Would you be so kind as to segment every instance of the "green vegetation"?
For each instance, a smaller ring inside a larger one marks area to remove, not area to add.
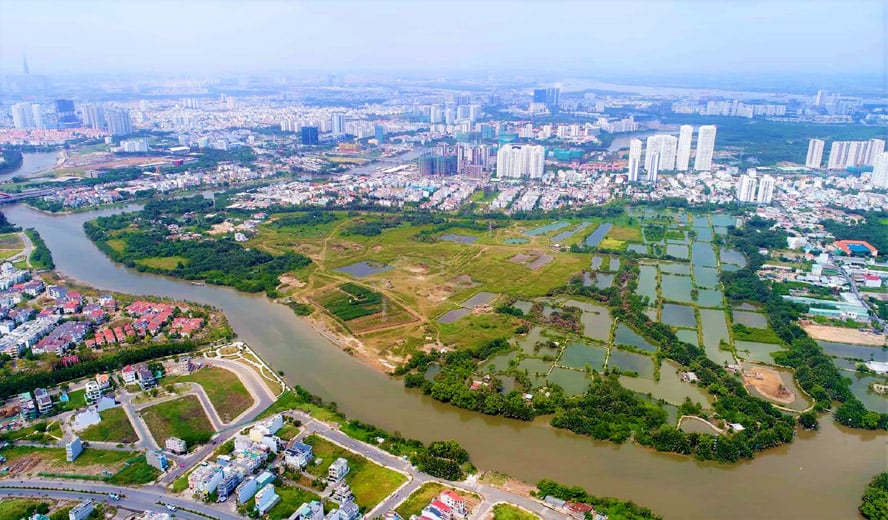
[[[337,291],[327,294],[321,301],[322,305],[335,316],[344,321],[348,321],[365,316],[371,315],[381,311],[383,298],[382,294],[350,282],[339,286]]]
[[[305,439],[305,443],[311,445],[315,456],[324,460],[320,465],[309,465],[306,471],[318,477],[326,477],[330,465],[338,458],[344,458],[348,460],[350,470],[345,479],[354,493],[356,502],[362,509],[369,510],[408,480],[406,476],[393,470],[382,467],[317,435],[311,435]]]
[[[21,152],[17,150],[3,150],[0,154],[1,161],[0,162],[0,174],[4,174],[15,171],[16,169],[20,167],[23,161],[23,156]],[[3,219],[5,222],[5,217]]]
[[[536,520],[540,517],[536,515],[528,512],[515,506],[507,504],[498,504],[494,506],[493,511],[494,516],[492,520]]]
[[[739,323],[734,323],[732,327],[732,331],[736,340],[750,341],[754,342],[771,343],[782,343],[779,337],[772,329],[760,329],[748,327]]]
[[[419,515],[424,508],[436,497],[443,491],[449,488],[437,483],[432,482],[424,484],[415,491],[403,502],[394,510],[403,518],[408,519],[415,515]]]
[[[312,263],[309,258],[289,251],[276,256],[251,248],[246,248],[231,239],[178,240],[169,238],[169,226],[175,225],[191,232],[208,231],[211,225],[222,222],[218,219],[195,215],[211,208],[213,202],[198,196],[190,198],[149,201],[141,212],[102,217],[83,224],[88,236],[107,254],[116,261],[139,270],[169,275],[190,280],[204,280],[208,283],[231,286],[246,292],[264,291],[275,296],[279,275],[302,268]],[[109,240],[126,241],[122,251],[118,241],[109,245]],[[176,259],[175,264],[167,259]]]
[[[597,497],[589,494],[582,488],[577,486],[571,487],[565,486],[551,480],[545,479],[537,483],[536,496],[542,498],[550,496],[573,502],[584,503],[590,505],[599,513],[607,515],[611,520],[656,520],[662,518],[650,510],[637,505],[633,502],[607,497]]]
[[[884,220],[888,217],[888,212],[869,212],[861,215],[857,223],[844,223],[831,220],[826,220],[821,223],[826,231],[834,235],[837,240],[863,240],[872,244],[884,256],[888,251],[888,221]]]
[[[153,436],[158,443],[162,443],[169,437],[177,437],[186,441],[189,447],[206,443],[212,435],[213,429],[199,401],[196,396],[191,395],[161,403],[142,410],[141,414]]]
[[[842,403],[836,410],[835,419],[845,426],[868,429],[888,429],[888,414],[867,410],[850,390],[850,380],[843,377],[831,358],[823,350],[796,322],[806,308],[783,299],[774,286],[760,279],[756,273],[766,259],[757,252],[760,247],[773,249],[775,242],[785,243],[782,231],[770,230],[774,222],[753,217],[743,229],[730,229],[727,239],[730,246],[743,252],[749,261],[747,266],[737,271],[722,273],[721,278],[725,286],[725,294],[729,299],[764,302],[769,326],[787,349],[774,353],[775,363],[795,369],[795,377],[799,384],[815,401],[816,410],[823,411],[828,409],[833,400]]]
[[[83,356],[80,363],[67,367],[61,364],[60,360],[54,364],[51,371],[30,371],[18,372],[0,377],[0,398],[16,395],[24,388],[53,387],[65,382],[87,377],[91,377],[98,373],[105,373],[114,371],[128,365],[163,357],[185,353],[193,351],[198,345],[187,342],[158,344],[143,348],[136,348],[124,350],[98,358],[89,359]]]
[[[45,502],[35,499],[6,498],[0,501],[0,519],[9,520],[19,520],[29,518],[36,513],[43,514],[48,514],[50,510],[49,504]]]
[[[883,520],[888,519],[888,472],[883,472],[872,479],[867,488],[863,496],[859,511],[864,518],[871,520]]]
[[[281,497],[281,501],[268,512],[268,520],[283,520],[288,518],[304,503],[321,499],[317,495],[300,488],[291,486],[276,485],[275,492]]]
[[[144,454],[134,459],[129,460],[121,470],[108,479],[108,483],[123,486],[140,485],[149,483],[157,480],[161,473],[159,470],[147,464]]]
[[[132,443],[137,441],[138,437],[122,406],[99,412],[102,419],[101,423],[90,426],[81,432],[79,436],[86,441],[125,443]]]
[[[30,256],[30,262],[33,267],[38,270],[50,270],[55,268],[51,252],[37,231],[33,228],[25,229],[25,233],[31,241],[34,247]]]
[[[201,385],[219,415],[223,420],[234,419],[250,407],[254,402],[249,392],[235,373],[221,367],[205,367],[187,376],[182,376],[165,379],[163,383],[192,382]]]

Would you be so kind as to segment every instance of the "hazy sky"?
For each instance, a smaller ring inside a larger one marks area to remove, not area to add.
[[[777,0],[511,1],[504,0],[444,1],[414,0],[389,1],[179,0],[123,0],[77,1],[0,0],[0,70],[19,74],[26,53],[32,74],[115,72],[286,72],[304,69],[330,71],[363,69],[501,71],[647,74],[652,73],[769,73],[884,74],[888,60],[888,0]]]

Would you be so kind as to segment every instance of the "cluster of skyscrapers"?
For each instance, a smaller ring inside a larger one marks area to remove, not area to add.
[[[25,102],[13,104],[11,108],[14,127],[20,129],[69,128],[80,126],[81,122],[77,119],[74,104],[71,100],[60,99],[55,101],[54,105],[45,107],[41,104]],[[86,104],[81,106],[82,123],[85,127],[108,131],[113,135],[127,135],[133,133],[129,111],[124,109],[106,108],[102,105]]]
[[[880,139],[871,139],[867,141],[832,141],[827,166],[827,170],[841,170],[852,167],[869,166],[874,166],[877,157],[885,151],[885,141]],[[825,147],[825,141],[820,139],[810,139],[806,160],[806,167],[814,169],[820,169],[823,162],[823,154]]]
[[[678,137],[666,134],[660,134],[649,136],[646,141],[644,148],[644,159],[643,164],[646,175],[645,179],[641,179],[642,153],[642,141],[638,139],[631,139],[628,161],[629,181],[634,182],[645,180],[652,183],[656,183],[660,171],[688,171],[690,166],[690,155],[694,132],[694,128],[689,125],[681,125]],[[699,128],[694,165],[694,171],[709,171],[712,167],[716,131],[716,127],[712,125],[704,125]]]
[[[737,188],[737,197],[740,202],[762,204],[770,204],[773,198],[773,194],[775,187],[775,179],[769,175],[758,176],[755,168],[750,168],[746,174],[740,176]]]
[[[542,177],[544,171],[545,153],[545,147],[538,145],[516,145],[508,144],[501,147],[497,153],[497,177],[518,178],[526,177],[533,179],[538,179]]]

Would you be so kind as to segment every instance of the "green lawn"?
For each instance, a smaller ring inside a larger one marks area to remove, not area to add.
[[[436,497],[447,488],[441,484],[435,483],[425,483],[409,496],[406,500],[396,507],[395,511],[402,516],[402,518],[408,519],[413,515],[419,515],[422,510],[427,506],[432,499]]]
[[[281,501],[268,512],[268,520],[282,520],[287,518],[299,507],[304,503],[320,499],[317,495],[297,487],[281,486],[275,486],[275,492],[281,497]]]
[[[122,469],[108,480],[108,483],[119,485],[136,485],[145,484],[156,480],[160,476],[161,472],[155,468],[148,465],[144,455],[132,460]]]
[[[199,370],[187,376],[173,377],[164,380],[163,384],[179,382],[193,382],[201,385],[222,420],[227,421],[235,418],[249,408],[254,402],[249,392],[235,373],[223,368],[215,367],[208,367]]]
[[[189,260],[186,258],[179,256],[173,256],[169,257],[152,257],[136,260],[137,264],[152,268],[168,270],[175,270],[179,264],[187,265]]]
[[[493,520],[538,520],[539,517],[515,506],[507,504],[498,504],[494,506],[493,511],[494,515]]]
[[[275,434],[283,440],[288,441],[295,437],[299,432],[299,428],[289,423],[285,423],[283,427]]]
[[[356,503],[363,508],[370,509],[407,481],[407,477],[397,472],[378,465],[359,455],[353,453],[317,435],[307,437],[305,443],[312,445],[316,457],[323,459],[322,463],[318,465],[310,465],[307,470],[311,475],[326,477],[329,467],[337,458],[342,457],[349,461],[350,471],[346,477],[346,481],[350,486],[356,498]]]
[[[35,499],[8,499],[0,500],[0,519],[5,520],[17,520],[29,517],[35,513],[41,504],[45,504],[44,510],[48,511],[48,504],[43,501]]]
[[[89,441],[105,442],[126,443],[136,442],[139,439],[122,407],[111,408],[100,413],[102,420],[99,424],[93,425],[85,429],[80,434],[81,439]]]
[[[79,409],[88,406],[85,396],[85,388],[69,392],[68,393],[68,402],[66,403],[56,400],[54,403],[55,409],[58,413]]]
[[[141,414],[156,441],[162,445],[168,437],[176,437],[186,440],[190,449],[198,444],[204,444],[209,440],[213,432],[212,426],[196,396],[190,395],[155,405],[142,410]]]

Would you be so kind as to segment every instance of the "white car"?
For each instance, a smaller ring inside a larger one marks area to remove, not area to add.
[[[169,511],[173,512],[177,511],[178,508],[175,506],[171,504],[165,504],[165,506]]]
[[[122,498],[121,497],[119,494],[113,493],[109,493],[109,495],[108,495],[111,500],[118,501]]]

